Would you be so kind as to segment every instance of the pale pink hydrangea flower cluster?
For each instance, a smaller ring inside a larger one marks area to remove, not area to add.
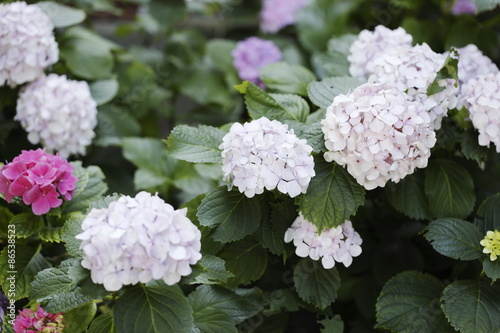
[[[46,68],[58,61],[59,52],[58,47],[53,34],[54,27],[49,18],[37,5],[29,5],[24,2],[14,2],[9,4],[0,4],[0,86],[6,83],[12,87],[31,81],[41,76]]]
[[[224,135],[223,142],[219,147],[222,151],[224,180],[231,180],[233,185],[248,197],[263,193],[264,189],[271,190],[276,188],[281,192],[293,197],[306,192],[311,179],[315,175],[313,158],[311,154],[313,148],[307,144],[306,140],[300,139],[295,135],[293,129],[289,130],[287,125],[283,124],[276,120],[271,120],[264,117],[242,124],[238,123],[233,124],[228,134]]]
[[[62,333],[65,327],[63,321],[64,323],[63,313],[49,313],[43,309],[39,304],[36,312],[28,308],[23,309],[15,319],[13,327],[15,333],[34,333],[38,332],[45,333]]]
[[[107,291],[117,291],[124,285],[133,285],[139,282],[146,283],[152,280],[162,279],[167,285],[172,285],[178,282],[182,276],[188,276],[192,271],[190,265],[196,264],[201,258],[201,232],[186,216],[187,208],[177,210],[156,195],[141,191],[134,197],[124,196],[109,204],[109,208],[97,209],[92,209],[82,223],[83,232],[75,237],[83,241],[80,247],[83,251],[84,255],[81,265],[90,270],[92,282],[102,284]]]
[[[367,83],[358,87],[347,95],[338,95],[327,109],[325,118],[321,122],[325,140],[325,145],[328,150],[324,155],[325,160],[329,162],[334,161],[340,165],[347,165],[347,170],[357,181],[361,185],[369,190],[379,187],[384,187],[387,181],[397,182],[409,174],[413,173],[415,168],[423,168],[427,166],[430,150],[436,143],[435,133],[430,127],[431,119],[420,103],[408,101],[407,95],[389,84],[385,83]]]
[[[296,20],[297,15],[303,7],[304,8],[311,0],[264,0],[260,14],[260,28],[263,32],[270,33],[275,33],[286,26],[294,24]]]
[[[239,77],[243,80],[247,80],[264,88],[264,85],[260,79],[259,70],[267,65],[278,62],[283,58],[280,50],[272,41],[261,39],[257,37],[250,37],[238,43],[231,53],[233,58],[233,64],[238,72]]]
[[[477,78],[471,79],[463,85],[461,93],[464,106],[469,110],[469,117],[474,127],[478,130],[479,134],[478,140],[480,145],[489,147],[490,143],[495,143],[496,151],[500,153],[500,72],[478,76]]]
[[[74,154],[85,154],[85,147],[89,145],[95,135],[93,130],[97,123],[97,105],[91,96],[88,84],[84,81],[69,80],[64,76],[59,76],[55,74],[50,74],[34,81],[22,88],[17,103],[17,113],[14,119],[18,120],[28,133],[28,140],[33,144],[41,143],[46,148],[51,151],[57,151],[64,157]]]
[[[335,266],[335,262],[343,263],[345,267],[349,267],[353,261],[353,257],[359,256],[362,251],[362,240],[360,236],[354,229],[351,222],[347,220],[341,225],[334,228],[326,229],[318,234],[316,226],[311,223],[304,218],[300,211],[299,215],[290,227],[285,233],[284,239],[287,243],[292,241],[296,248],[296,254],[300,257],[309,257],[314,260],[318,260],[321,258],[322,264],[325,269],[329,269]]]
[[[11,203],[12,197],[18,196],[22,197],[23,201],[26,205],[31,205],[33,213],[37,215],[41,215],[46,213],[52,208],[60,206],[63,201],[59,196],[61,196],[66,200],[71,200],[74,192],[77,180],[73,173],[73,166],[64,159],[58,155],[52,155],[47,153],[41,149],[27,151],[23,150],[21,154],[13,159],[12,162],[5,164],[0,171],[0,193],[3,193],[6,201]]]

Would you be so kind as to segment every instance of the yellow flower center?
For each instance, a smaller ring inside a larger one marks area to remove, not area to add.
[[[495,261],[500,255],[500,231],[496,230],[494,231],[488,231],[484,239],[480,241],[480,245],[484,246],[483,253],[488,254],[490,255],[490,259],[491,261]]]

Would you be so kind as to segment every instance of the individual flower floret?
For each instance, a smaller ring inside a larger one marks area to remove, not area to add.
[[[89,145],[95,135],[93,130],[97,123],[97,111],[96,102],[92,99],[88,84],[84,81],[69,80],[64,76],[59,76],[54,73],[34,81],[22,88],[17,103],[17,113],[14,119],[19,120],[24,129],[28,132],[28,140],[33,144],[41,143],[46,148],[51,151],[57,151],[64,157],[74,154],[85,154],[85,147]]]
[[[36,312],[30,309],[26,308],[19,312],[19,315],[15,318],[13,328],[15,333],[29,333],[33,332],[52,333],[62,333],[65,327],[63,323],[64,319],[63,317],[63,313],[49,313],[42,308],[39,304]]]
[[[427,44],[423,44],[412,47],[407,46],[388,48],[381,56],[374,58],[371,62],[369,82],[385,82],[391,84],[400,90],[407,93],[409,100],[418,102],[423,105],[429,113],[432,122],[431,126],[435,129],[440,129],[442,117],[446,116],[448,110],[456,107],[457,103],[457,89],[455,79],[443,79],[438,82],[439,86],[444,87],[444,90],[429,96],[427,94],[428,88],[435,80],[439,71],[443,66],[446,59],[446,55],[433,52]]]
[[[58,61],[59,50],[53,34],[54,27],[49,18],[37,5],[29,5],[24,2],[15,2],[8,4],[0,4],[0,87],[6,83],[12,87],[27,82],[29,82],[43,75],[44,69]]]
[[[482,146],[489,146],[492,142],[496,147],[496,151],[500,153],[500,72],[495,74],[486,74],[470,80],[462,86],[461,94],[463,103],[469,112],[469,117],[474,127],[478,130],[479,134],[478,143]]]
[[[52,208],[60,206],[63,201],[60,197],[61,196],[66,200],[71,200],[74,192],[77,180],[73,173],[73,166],[57,154],[55,155],[49,154],[41,149],[27,151],[23,150],[21,154],[13,159],[12,162],[5,164],[0,170],[0,193],[3,193],[6,201],[11,202],[13,196],[21,196],[25,205],[31,205],[33,213],[37,215],[41,215],[46,213]]]
[[[408,101],[406,94],[386,83],[378,84],[366,83],[356,88],[348,95],[338,95],[326,112],[326,117],[321,122],[325,140],[325,145],[328,150],[324,155],[325,160],[329,162],[334,161],[343,166],[346,165],[348,171],[361,185],[370,190],[379,186],[384,187],[387,181],[397,182],[409,174],[413,173],[415,168],[421,168],[426,167],[430,154],[430,150],[436,143],[435,132],[430,129],[430,119],[428,114],[419,103]]]
[[[484,248],[482,253],[489,254],[489,256],[491,261],[495,261],[500,255],[500,231],[496,230],[492,231],[487,231],[487,233],[484,239],[480,241],[480,246],[481,244]]]
[[[401,27],[394,30],[391,30],[379,24],[374,31],[364,30],[360,32],[357,38],[353,43],[350,48],[348,59],[350,63],[349,71],[352,77],[356,77],[363,81],[367,79],[369,75],[373,73],[373,65],[372,60],[384,54],[390,48],[401,46],[411,47],[412,43],[412,36],[409,34]]]
[[[296,247],[296,254],[301,257],[309,257],[314,260],[318,260],[321,258],[322,264],[325,269],[329,269],[335,266],[335,262],[343,263],[347,268],[351,265],[354,257],[359,256],[362,251],[361,246],[362,240],[359,234],[354,230],[350,221],[346,220],[344,224],[335,228],[325,229],[319,235],[316,227],[305,219],[300,211],[299,215],[285,234],[284,239],[287,243],[292,241]]]
[[[224,180],[232,180],[233,185],[237,186],[240,192],[249,197],[263,193],[264,189],[271,190],[276,188],[281,192],[293,197],[306,192],[311,178],[315,175],[313,158],[311,155],[312,147],[306,144],[306,140],[297,138],[292,129],[276,120],[272,121],[263,117],[242,125],[238,123],[233,124],[228,134],[224,135],[223,142],[219,147],[222,151]]]
[[[477,12],[477,7],[474,1],[472,0],[456,0],[453,5],[451,12],[454,15],[459,15],[464,14],[475,15]]]
[[[102,284],[107,291],[117,291],[124,285],[133,285],[139,282],[146,283],[152,280],[162,279],[167,285],[172,285],[178,282],[182,276],[188,276],[192,271],[190,265],[196,264],[201,257],[201,233],[198,229],[186,216],[187,208],[177,210],[156,195],[141,191],[134,198],[127,196],[123,196],[115,202],[110,203],[108,208],[98,209],[92,209],[82,223],[82,233],[76,236],[77,239],[83,240],[80,247],[83,251],[84,255],[81,265],[90,270],[92,282]]]
[[[295,23],[296,17],[300,10],[306,6],[311,0],[264,0],[261,12],[260,13],[260,27],[263,32],[270,33],[275,33],[284,27]]]
[[[256,84],[263,88],[264,86],[259,77],[259,69],[267,65],[280,61],[282,57],[281,51],[279,49],[272,41],[265,40],[255,37],[251,37],[238,43],[236,47],[232,52],[234,66],[238,72],[239,77],[243,80],[247,80]]]

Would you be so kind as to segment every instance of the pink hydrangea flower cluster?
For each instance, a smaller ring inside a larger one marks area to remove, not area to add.
[[[257,37],[250,37],[238,43],[234,50],[232,52],[234,67],[237,69],[239,77],[243,80],[247,80],[260,86],[264,89],[264,85],[260,79],[259,74],[259,69],[273,63],[278,62],[282,59],[282,55],[280,49],[271,41],[261,39]]]
[[[39,332],[44,333],[62,333],[64,329],[63,319],[63,313],[49,313],[43,309],[39,304],[36,312],[27,308],[20,311],[14,322],[13,328],[15,333],[35,333]]]
[[[295,23],[296,17],[300,10],[306,6],[311,0],[264,0],[260,14],[260,27],[263,32],[270,33],[275,33],[284,27]]]
[[[53,33],[54,26],[47,15],[37,5],[29,5],[24,2],[14,2],[9,4],[0,4],[0,86],[4,85],[5,82],[12,87],[31,81],[41,76],[47,67],[57,62],[59,54],[58,46],[55,40]]]
[[[472,0],[456,0],[453,5],[451,12],[454,15],[463,15],[461,14],[475,15],[477,12],[477,7],[474,1]]]
[[[276,188],[281,192],[293,197],[306,192],[311,178],[315,175],[313,158],[311,155],[312,147],[307,145],[306,141],[295,136],[293,129],[289,130],[287,125],[283,124],[276,120],[271,120],[263,117],[242,125],[238,123],[233,124],[228,134],[223,137],[223,143],[218,147],[222,150],[224,180],[232,180],[233,185],[237,186],[240,191],[248,197],[263,193],[264,189],[271,190]]]
[[[296,254],[300,257],[309,257],[314,260],[318,260],[321,258],[322,264],[325,269],[329,269],[335,266],[335,262],[343,263],[345,267],[349,267],[353,261],[353,257],[359,256],[362,252],[362,240],[359,234],[354,229],[351,221],[346,220],[345,223],[334,228],[324,229],[319,235],[316,226],[311,223],[304,218],[300,211],[299,215],[290,227],[285,233],[284,239],[287,243],[292,241],[296,247]]]
[[[124,196],[109,204],[108,208],[100,209],[92,209],[82,223],[83,232],[75,237],[83,241],[80,247],[83,251],[84,255],[81,265],[91,271],[91,278],[94,283],[103,284],[105,289],[109,291],[117,291],[124,285],[133,285],[139,282],[146,283],[152,280],[162,279],[167,285],[172,285],[178,282],[182,276],[188,276],[192,271],[190,265],[196,264],[201,257],[201,232],[186,216],[187,208],[177,210],[156,195],[141,191],[134,197]]]
[[[413,173],[415,168],[423,168],[427,166],[430,150],[436,143],[435,133],[430,127],[431,121],[429,115],[420,103],[408,101],[408,96],[388,83],[366,83],[356,88],[349,94],[336,96],[331,106],[327,109],[325,118],[321,122],[325,140],[325,145],[328,150],[324,155],[326,162],[334,161],[340,165],[347,165],[347,170],[357,181],[361,185],[369,190],[379,187],[384,187],[387,181],[397,182],[409,174]]]
[[[12,197],[21,196],[25,205],[31,205],[33,213],[37,215],[41,215],[46,213],[52,208],[60,206],[63,201],[59,196],[61,196],[66,200],[70,200],[73,196],[74,190],[78,179],[73,175],[73,166],[57,154],[55,155],[49,154],[40,148],[36,150],[23,151],[9,163],[3,166],[0,171],[0,193],[3,193],[7,202],[11,202]]]

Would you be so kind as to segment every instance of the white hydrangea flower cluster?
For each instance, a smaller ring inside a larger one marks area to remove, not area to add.
[[[469,117],[474,127],[478,130],[479,134],[478,140],[480,145],[489,147],[490,143],[495,143],[496,151],[500,153],[500,72],[478,76],[476,79],[471,79],[463,85],[461,93],[463,97],[464,106],[468,108],[469,112]]]
[[[167,285],[172,285],[178,282],[182,276],[188,276],[192,271],[190,265],[196,264],[201,257],[201,233],[195,225],[186,217],[187,209],[174,210],[172,206],[167,203],[156,195],[141,191],[134,198],[127,196],[123,196],[115,202],[110,203],[108,208],[100,209],[92,209],[82,223],[83,232],[75,237],[83,241],[80,247],[83,251],[84,255],[81,265],[90,270],[92,281],[103,285],[107,291],[117,291],[124,285],[133,285],[139,282],[146,283],[152,280],[162,279]]]
[[[12,87],[31,81],[43,75],[44,69],[58,61],[59,52],[58,47],[53,34],[54,27],[48,16],[37,5],[29,5],[24,2],[15,2],[8,4],[0,4],[0,86],[6,83]]]
[[[315,175],[313,158],[310,154],[313,150],[311,146],[307,145],[306,140],[300,139],[295,135],[293,129],[288,130],[288,126],[276,120],[271,120],[263,117],[241,125],[237,123],[233,124],[228,134],[224,135],[223,142],[219,147],[222,151],[224,180],[232,180],[233,185],[237,186],[240,192],[251,198],[256,194],[262,194],[265,188],[270,191],[276,188],[281,192],[293,197],[306,192],[311,178]]]
[[[447,114],[448,109],[453,109],[457,104],[457,88],[453,79],[442,79],[438,84],[446,89],[430,96],[427,95],[427,90],[436,78],[438,72],[444,64],[446,59],[446,55],[433,52],[427,44],[423,44],[414,46],[404,46],[389,48],[382,55],[377,57],[372,60],[371,74],[368,79],[369,82],[385,82],[390,83],[401,91],[406,92],[410,101],[417,101],[423,104],[425,108],[429,113],[434,129],[439,129],[441,126],[442,117]]]
[[[372,60],[380,56],[385,54],[386,50],[395,47],[404,46],[411,47],[412,43],[412,36],[409,34],[401,27],[394,30],[389,29],[379,24],[374,30],[375,31],[364,30],[360,32],[357,38],[350,47],[350,54],[347,56],[350,63],[349,71],[352,77],[356,77],[363,81],[366,81],[370,74],[374,72]]]
[[[67,157],[72,154],[85,154],[85,147],[89,145],[95,135],[93,130],[97,123],[97,109],[96,102],[92,99],[88,84],[84,81],[69,80],[64,76],[59,76],[51,73],[32,82],[22,88],[17,103],[17,113],[14,119],[18,120],[28,133],[28,140],[33,144],[41,143],[47,150],[59,152],[62,157]]]
[[[362,240],[360,236],[354,229],[351,222],[346,220],[344,224],[335,228],[326,229],[319,235],[317,231],[317,228],[303,217],[302,212],[299,212],[299,215],[285,234],[284,239],[287,243],[292,241],[296,248],[296,254],[300,257],[309,257],[314,260],[318,260],[321,258],[322,264],[325,269],[329,269],[335,266],[335,262],[343,263],[346,268],[352,264],[353,258],[359,256],[362,251]]]
[[[387,181],[397,182],[409,174],[413,173],[415,168],[423,168],[427,166],[430,150],[436,143],[435,133],[430,127],[431,121],[429,115],[420,103],[408,101],[408,95],[386,83],[366,83],[356,88],[348,95],[338,95],[327,109],[325,118],[321,122],[325,140],[325,146],[329,151],[324,154],[325,160],[329,162],[334,161],[340,165],[347,165],[347,171],[363,186],[368,190],[378,187],[384,187]]]

